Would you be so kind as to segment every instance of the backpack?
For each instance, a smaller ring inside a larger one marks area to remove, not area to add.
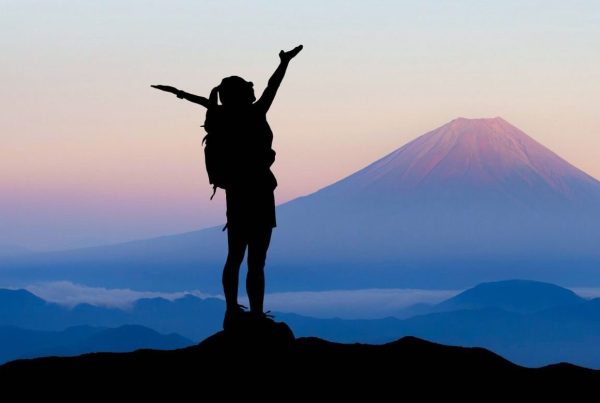
[[[212,200],[216,192],[217,188],[225,189],[230,181],[231,171],[229,145],[227,134],[219,127],[223,126],[219,123],[220,107],[208,108],[206,114],[205,122],[203,126],[207,134],[203,139],[206,170],[209,178],[209,182],[213,187],[213,192],[210,198]]]
[[[206,168],[210,183],[213,187],[213,192],[210,199],[212,200],[218,188],[227,189],[229,185],[233,183],[235,178],[248,171],[249,165],[267,167],[266,181],[275,188],[276,180],[269,168],[275,159],[275,151],[271,149],[270,142],[259,142],[251,139],[251,143],[240,143],[240,137],[235,135],[240,131],[240,122],[247,122],[248,116],[231,115],[221,106],[215,105],[207,109],[205,122],[203,126],[207,134],[203,139]],[[272,133],[265,120],[266,129],[272,138]],[[251,130],[255,130],[251,123]]]

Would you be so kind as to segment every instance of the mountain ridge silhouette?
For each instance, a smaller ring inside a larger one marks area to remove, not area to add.
[[[578,391],[595,389],[600,381],[600,371],[589,370],[568,364],[559,364],[538,369],[520,367],[485,349],[452,347],[429,342],[413,337],[406,337],[384,345],[342,344],[329,342],[316,338],[301,338],[288,342],[288,337],[276,332],[258,340],[243,340],[245,333],[232,337],[225,332],[219,332],[195,346],[173,351],[142,350],[131,353],[102,353],[63,358],[44,358],[14,361],[0,367],[0,377],[6,381],[26,376],[29,381],[64,379],[80,382],[86,386],[98,385],[99,380],[88,376],[101,368],[103,391],[134,392],[138,395],[151,395],[158,392],[187,393],[195,391],[227,393],[227,388],[242,387],[246,395],[264,395],[273,390],[292,390],[299,394],[320,392],[347,395],[358,392],[389,393],[401,386],[405,390],[420,390],[423,385],[454,385],[443,393],[474,394],[482,386],[502,388],[502,391],[543,393],[548,390],[548,385],[565,391],[577,386]],[[260,360],[258,371],[243,371],[244,366]]]

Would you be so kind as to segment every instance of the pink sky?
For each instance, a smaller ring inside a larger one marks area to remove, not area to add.
[[[253,81],[260,92],[277,63],[277,51],[303,43],[306,48],[293,63],[269,115],[278,156],[275,168],[280,184],[276,198],[281,202],[311,192],[358,169],[412,139],[456,117],[503,117],[594,177],[600,178],[600,53],[600,6],[593,2],[503,2],[494,6],[472,1],[442,2],[306,2],[286,6],[269,2],[206,2],[180,1],[151,3],[136,1],[76,2],[5,1],[0,19],[3,60],[0,71],[3,78],[0,123],[2,143],[0,150],[0,222],[5,230],[0,235],[0,244],[16,244],[38,249],[67,248],[184,232],[223,222],[223,194],[210,203],[201,145],[203,109],[149,88],[150,84],[168,84],[204,95],[225,76],[237,73]]]

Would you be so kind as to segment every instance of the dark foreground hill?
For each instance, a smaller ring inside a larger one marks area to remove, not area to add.
[[[173,351],[141,350],[131,353],[99,353],[66,358],[45,358],[15,361],[0,367],[0,378],[8,385],[15,385],[22,381],[35,384],[40,381],[64,385],[63,380],[76,385],[105,393],[117,392],[129,392],[139,396],[154,396],[158,393],[183,394],[187,396],[202,396],[217,391],[221,400],[233,396],[270,396],[274,390],[286,390],[289,397],[315,397],[314,393],[341,396],[353,396],[357,393],[365,393],[372,397],[387,396],[391,393],[419,392],[421,396],[436,394],[468,396],[477,396],[482,387],[489,388],[486,393],[530,392],[539,395],[560,390],[582,392],[600,387],[600,372],[565,364],[561,364],[535,369],[520,367],[485,349],[453,347],[436,344],[412,337],[406,337],[385,345],[343,344],[328,342],[315,338],[295,338],[285,325],[233,332],[219,332],[195,346]],[[56,388],[51,393],[62,395],[68,388],[63,390]]]

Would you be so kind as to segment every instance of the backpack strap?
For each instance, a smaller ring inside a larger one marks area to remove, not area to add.
[[[217,186],[215,185],[213,185],[213,192],[210,198],[211,201],[213,199],[215,195],[217,190]]]

